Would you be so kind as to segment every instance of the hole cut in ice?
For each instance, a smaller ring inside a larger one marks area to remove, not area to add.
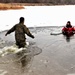
[[[30,58],[41,53],[42,51],[43,50],[38,47],[33,45],[29,46],[29,43],[27,41],[27,46],[24,48],[17,48],[19,47],[15,45],[15,44],[11,46],[7,47],[7,46],[0,50],[0,60],[3,60],[1,61],[0,62],[0,64],[5,63],[13,62],[18,61],[22,59],[22,61],[24,57],[28,57],[26,58],[30,57]]]
[[[22,70],[27,71],[30,67],[31,66],[31,62],[33,61],[33,58],[36,55],[40,54],[42,52],[42,49],[39,48],[40,48],[34,45],[29,45],[26,48],[20,48],[19,50],[18,47],[15,44],[11,46],[5,47],[1,49],[0,51],[2,51],[2,52],[0,52],[1,57],[0,57],[0,65],[1,66],[0,69],[7,71],[9,74],[8,75],[11,75],[11,72],[16,73],[15,75],[19,75],[20,74],[21,75],[19,72]],[[10,66],[11,68],[9,68]],[[17,51],[16,51],[17,50]],[[3,54],[2,53],[3,53]],[[18,74],[17,73],[18,73]]]

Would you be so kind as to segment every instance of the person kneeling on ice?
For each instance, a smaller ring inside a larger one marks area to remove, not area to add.
[[[74,27],[72,26],[70,21],[68,21],[65,27],[63,27],[62,31],[63,35],[67,36],[71,36],[74,35],[75,31]]]
[[[27,28],[25,24],[24,26],[24,17],[20,17],[19,21],[20,19],[20,22],[19,23],[15,25],[9,30],[7,32],[5,35],[6,36],[11,33],[15,31],[15,36],[16,44],[19,48],[24,47],[25,47],[26,43],[26,38],[25,34],[27,34],[29,37],[34,38],[34,37],[30,32],[28,28]]]

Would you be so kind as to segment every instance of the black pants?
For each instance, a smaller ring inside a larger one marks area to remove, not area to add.
[[[25,41],[16,41],[16,45],[20,48],[23,47],[25,47],[26,43]]]

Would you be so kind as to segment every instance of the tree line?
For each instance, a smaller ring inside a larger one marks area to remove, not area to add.
[[[0,3],[46,3],[59,4],[75,4],[75,0],[0,0]]]

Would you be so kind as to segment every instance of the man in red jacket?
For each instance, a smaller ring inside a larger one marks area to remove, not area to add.
[[[74,26],[73,28],[70,21],[68,21],[66,25],[62,30],[63,35],[70,36],[72,36],[73,35],[75,31]]]

